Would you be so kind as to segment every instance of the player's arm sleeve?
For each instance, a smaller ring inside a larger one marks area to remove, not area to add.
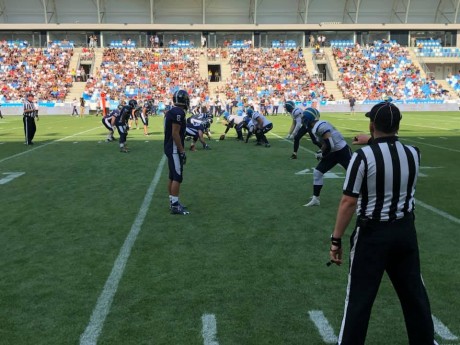
[[[321,149],[323,153],[323,157],[329,154],[331,151],[334,145],[334,143],[331,135],[330,132],[327,132],[323,134],[323,139],[324,143]]]
[[[313,134],[311,129],[308,129],[307,131],[313,144],[317,146],[320,150],[322,146],[319,142],[314,134]]]
[[[298,117],[295,120],[295,126],[291,134],[292,134],[293,137],[295,137],[300,129],[302,125],[301,119],[302,118]]]

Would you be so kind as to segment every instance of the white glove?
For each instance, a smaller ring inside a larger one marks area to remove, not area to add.
[[[318,150],[315,155],[315,157],[319,162],[323,157],[322,150]]]

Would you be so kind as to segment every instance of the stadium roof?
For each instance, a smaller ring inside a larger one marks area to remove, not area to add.
[[[460,0],[293,0],[132,0],[128,1],[112,0],[0,0],[0,24],[169,24],[228,24],[235,25],[250,24],[254,25],[273,24],[277,25],[286,24],[384,24],[456,24],[458,20]]]

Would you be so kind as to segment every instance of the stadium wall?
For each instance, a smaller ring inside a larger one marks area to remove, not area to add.
[[[397,106],[404,112],[413,111],[437,111],[441,112],[448,111],[459,111],[459,104],[455,101],[446,102],[437,104],[420,102],[420,103],[405,104],[397,102]],[[64,104],[57,104],[53,106],[39,106],[39,116],[44,115],[71,115],[73,107],[69,102]],[[329,112],[333,113],[340,112],[346,113],[350,111],[350,107],[348,102],[328,102],[320,106],[320,110],[323,112]],[[22,115],[23,109],[23,105],[10,105],[8,106],[2,105],[2,115]],[[367,104],[359,104],[355,105],[355,112],[360,113],[365,113],[369,111],[374,104],[375,103],[369,103]],[[85,107],[85,114],[87,115],[90,110],[96,110],[95,105]]]

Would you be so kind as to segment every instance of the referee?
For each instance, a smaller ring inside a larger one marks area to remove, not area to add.
[[[398,295],[402,307],[410,345],[430,345],[437,344],[434,339],[434,330],[429,301],[421,275],[420,268],[419,253],[414,222],[414,195],[420,161],[420,153],[418,148],[401,144],[397,136],[401,115],[399,109],[391,103],[383,102],[375,105],[367,115],[370,119],[370,130],[372,137],[370,145],[357,150],[353,155],[348,167],[343,189],[343,196],[339,205],[335,227],[331,236],[330,259],[339,266],[342,262],[341,239],[356,209],[357,222],[350,240],[350,268],[344,312],[338,343],[344,345],[363,345],[365,341],[371,310],[383,275],[386,271]]]
[[[39,120],[38,116],[38,112],[35,107],[34,101],[34,95],[30,93],[26,94],[26,99],[24,103],[23,120],[24,125],[25,141],[25,145],[33,145],[33,140],[36,130],[35,118]]]

